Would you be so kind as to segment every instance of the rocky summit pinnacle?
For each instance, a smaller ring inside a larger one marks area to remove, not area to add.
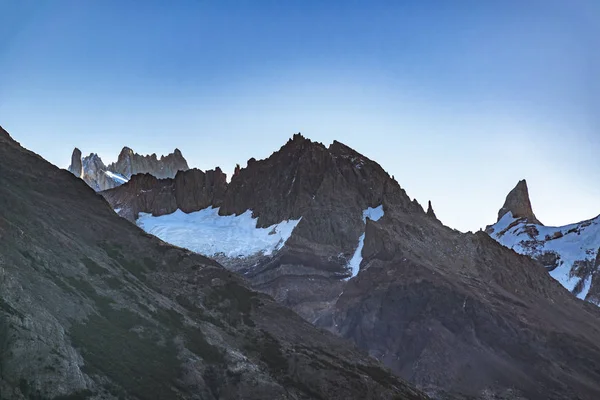
[[[506,213],[511,212],[514,218],[524,218],[531,223],[543,225],[536,217],[533,212],[527,185],[526,180],[520,180],[514,189],[510,191],[503,206],[498,213],[498,220],[499,222]]]
[[[77,148],[73,150],[71,163],[68,169],[68,170],[76,176],[80,178],[82,177],[83,170],[82,167],[82,155],[81,151]]]
[[[433,209],[431,201],[429,201],[428,204],[428,208],[426,214],[431,217],[435,219],[437,219],[436,215]]]

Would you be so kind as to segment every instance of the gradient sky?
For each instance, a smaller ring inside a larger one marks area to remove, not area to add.
[[[124,144],[141,153],[167,153],[179,147],[191,166],[206,169],[219,165],[228,172],[251,157],[265,158],[296,132],[328,145],[336,138],[378,162],[422,205],[431,199],[438,217],[449,226],[465,231],[476,230],[494,221],[506,195],[519,179],[527,178],[536,215],[547,224],[567,224],[600,214],[600,2],[596,0],[317,1],[85,0],[0,0],[0,124],[25,146],[62,168],[68,166],[74,145],[87,154],[97,151],[106,163],[114,161]]]

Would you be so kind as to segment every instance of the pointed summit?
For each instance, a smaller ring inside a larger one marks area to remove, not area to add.
[[[436,215],[433,209],[431,201],[429,201],[428,204],[428,208],[426,214],[430,217],[437,219]]]
[[[77,148],[74,148],[72,155],[72,158],[71,163],[68,169],[71,173],[73,173],[76,177],[81,178],[82,176],[83,171],[82,166],[82,155],[81,151]]]
[[[543,225],[536,217],[533,212],[529,196],[526,180],[521,180],[516,186],[508,195],[503,206],[498,213],[498,222],[506,214],[511,211],[513,218],[526,218],[528,222],[536,224]]]

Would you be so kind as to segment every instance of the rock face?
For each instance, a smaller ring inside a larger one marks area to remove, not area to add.
[[[117,173],[129,179],[133,175],[143,173],[149,173],[158,178],[172,178],[176,175],[178,171],[185,171],[189,169],[188,165],[179,149],[175,149],[174,152],[166,156],[162,156],[159,160],[155,154],[145,156],[134,153],[132,149],[124,147],[119,155],[117,162],[113,163],[108,166],[109,170]]]
[[[207,258],[170,246],[147,234],[114,213],[105,201],[80,180],[21,147],[0,128],[0,397],[8,399],[45,398],[158,399],[426,399],[423,395],[392,375],[377,362],[333,336],[319,331],[268,297],[249,290],[242,280]]]
[[[511,212],[513,217],[518,218],[524,218],[529,222],[534,224],[543,225],[534,215],[531,204],[526,180],[521,180],[511,192],[510,191],[503,206],[498,213],[498,220],[499,222],[506,213]]]
[[[70,173],[72,173],[77,177],[81,178],[83,174],[82,159],[82,155],[81,151],[77,148],[75,148],[72,154],[72,158],[71,163],[68,169]]]
[[[495,240],[521,254],[527,255],[540,262],[546,267],[550,275],[580,299],[584,299],[600,306],[600,283],[598,283],[598,270],[597,255],[600,248],[600,217],[561,227],[547,227],[533,221],[532,217],[521,214],[516,215],[509,211],[495,224],[487,227],[486,232]]]
[[[115,187],[123,183],[126,179],[119,180],[110,174],[105,165],[97,154],[92,153],[82,159],[82,173],[81,177],[90,187],[96,191],[104,190]]]
[[[384,219],[376,223],[368,223],[363,255],[366,268],[347,284],[335,307],[331,322],[323,326],[344,337],[350,339],[382,361],[399,375],[417,384],[435,398],[459,393],[470,398],[567,399],[571,398],[592,399],[598,397],[600,386],[577,383],[582,379],[590,383],[597,373],[587,366],[600,366],[600,343],[596,336],[600,326],[598,310],[572,297],[547,275],[540,265],[497,244],[484,233],[462,234],[444,227],[429,218],[388,210]]]
[[[159,179],[150,174],[140,174],[132,176],[128,183],[118,188],[105,191],[101,194],[118,210],[120,215],[134,222],[138,217],[140,212],[149,213],[155,216],[170,214],[179,209],[187,213],[197,211],[211,206],[219,207],[223,201],[227,187],[226,176],[219,168],[205,172],[195,169],[177,172],[175,179]]]
[[[175,149],[173,153],[158,159],[156,154],[145,156],[134,153],[132,149],[124,147],[120,153],[117,161],[106,166],[98,155],[93,153],[82,159],[80,150],[76,148],[73,152],[71,164],[68,170],[78,177],[80,177],[91,187],[97,191],[107,190],[118,186],[128,181],[132,175],[139,174],[150,174],[157,178],[174,178],[178,171],[187,171],[189,168],[187,163],[179,149]]]
[[[252,211],[258,227],[269,229],[282,221],[300,220],[288,239],[275,253],[243,258],[218,257],[229,269],[239,272],[257,289],[272,296],[314,324],[352,341],[388,366],[398,375],[419,385],[436,399],[598,399],[600,395],[600,310],[573,297],[548,275],[539,263],[499,245],[484,233],[463,234],[442,225],[434,216],[432,207],[426,212],[375,162],[338,142],[327,147],[297,135],[266,160],[249,160],[246,167],[238,169],[222,196],[213,197],[223,218]],[[103,194],[115,209],[131,203],[142,193],[126,184]],[[171,179],[145,190],[161,192],[164,186],[174,187]],[[165,240],[170,240],[166,224],[156,233]],[[138,208],[136,212],[152,212],[161,208]],[[519,202],[510,200],[508,207],[515,210]],[[201,229],[193,232],[195,238],[204,236]],[[225,228],[221,235],[230,235]]]

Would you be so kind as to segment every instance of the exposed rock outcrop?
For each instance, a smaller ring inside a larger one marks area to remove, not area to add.
[[[82,159],[82,155],[81,151],[77,148],[76,147],[73,151],[72,156],[71,163],[68,169],[71,173],[73,173],[76,177],[81,178],[83,174]]]
[[[51,165],[38,156],[20,147],[0,129],[0,293],[0,398],[5,399],[208,399],[393,399],[424,400],[425,396],[394,376],[377,362],[334,336],[321,332],[266,296],[249,290],[242,280],[207,258],[164,243],[115,215],[106,202],[72,174]]]
[[[529,222],[534,224],[543,225],[536,217],[533,212],[527,185],[526,180],[520,180],[514,189],[510,191],[503,206],[498,213],[498,221],[500,221],[504,215],[511,211],[513,218],[524,218]]]
[[[110,164],[108,169],[121,175],[128,179],[135,174],[148,173],[158,178],[174,178],[178,171],[185,171],[189,169],[187,162],[179,149],[175,149],[174,152],[166,156],[162,156],[159,160],[155,154],[145,156],[134,153],[132,149],[124,147],[119,155],[117,162]]]
[[[96,191],[106,190],[117,186],[122,183],[110,175],[110,171],[108,171],[106,166],[98,155],[94,153],[82,158],[82,173],[81,177],[90,187]]]
[[[204,172],[197,169],[178,172],[174,179],[159,179],[150,174],[139,174],[132,176],[128,183],[115,189],[105,191],[101,193],[114,208],[119,210],[121,216],[133,222],[137,219],[140,212],[149,213],[155,216],[170,214],[179,209],[187,213],[197,211],[211,206],[219,207],[223,201],[227,187],[226,175],[218,168]]]
[[[428,208],[426,214],[430,217],[434,219],[437,219],[436,215],[433,209],[431,201],[429,201],[428,204]]]

